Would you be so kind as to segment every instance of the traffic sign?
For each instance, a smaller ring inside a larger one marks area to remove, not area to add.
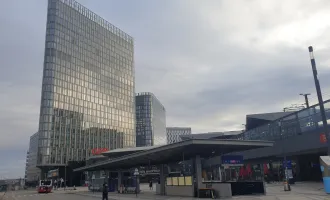
[[[95,179],[95,175],[93,173],[92,178],[93,179]]]

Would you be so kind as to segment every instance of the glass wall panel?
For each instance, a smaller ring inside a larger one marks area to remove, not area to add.
[[[38,150],[40,154],[39,164],[66,164],[66,159],[77,160],[83,160],[90,155],[93,148],[106,148],[111,149],[135,146],[135,125],[135,117],[134,100],[135,96],[134,85],[134,47],[133,38],[121,31],[114,33],[111,23],[100,24],[101,18],[97,16],[95,20],[90,20],[87,15],[93,13],[86,8],[84,13],[68,3],[71,1],[57,0],[49,0],[47,22],[44,67],[39,131],[43,131],[43,140],[51,136],[57,141],[51,142],[39,141],[44,146],[48,146],[52,158],[46,159],[42,150]],[[82,7],[79,3],[74,4]],[[47,134],[52,130],[52,134]]]
[[[236,136],[232,137],[232,139],[257,140],[270,140],[274,141],[283,139],[294,136],[303,134],[306,132],[312,131],[318,128],[322,128],[322,119],[320,114],[320,110],[318,104],[307,109],[302,110],[295,113],[289,114],[287,116],[269,123],[250,130]],[[324,104],[328,123],[330,123],[330,101],[326,101]]]

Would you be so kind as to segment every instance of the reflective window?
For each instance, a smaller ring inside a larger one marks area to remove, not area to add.
[[[103,26],[97,21],[88,19],[87,14],[82,13],[64,1],[60,0],[53,0],[48,9],[44,68],[43,79],[41,113],[40,118],[39,131],[48,131],[53,130],[52,135],[55,141],[51,142],[40,141],[42,145],[48,147],[49,154],[44,154],[42,150],[38,163],[43,164],[64,164],[69,160],[83,160],[90,155],[93,148],[107,148],[111,149],[135,146],[135,134],[134,83],[130,81],[134,79],[133,51],[134,47],[132,38],[123,32],[115,33],[111,30],[112,25]],[[49,121],[44,117],[47,113],[55,120]],[[116,117],[112,117],[114,111],[116,111]],[[47,139],[51,134],[44,134]],[[118,42],[119,37],[124,37]],[[92,12],[87,9],[87,13]]]

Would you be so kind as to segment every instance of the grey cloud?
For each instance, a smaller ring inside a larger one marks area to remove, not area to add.
[[[135,43],[136,91],[152,91],[162,102],[167,110],[167,122],[169,126],[191,126],[194,132],[240,129],[246,114],[261,112],[278,111],[292,102],[303,102],[302,98],[297,95],[302,92],[312,92],[311,101],[315,103],[315,92],[307,49],[308,44],[315,45],[315,53],[319,70],[321,84],[326,97],[330,97],[329,89],[329,70],[330,60],[328,56],[330,52],[328,36],[330,28],[306,40],[301,32],[294,36],[292,41],[287,42],[286,38],[277,38],[278,30],[284,25],[298,21],[306,21],[317,13],[330,9],[328,1],[256,1],[226,1],[208,0],[204,1],[186,0],[178,1],[174,0],[160,1],[149,0],[139,1],[115,1],[101,0],[97,2],[85,0],[78,1],[134,37]],[[0,33],[0,67],[3,71],[0,75],[0,126],[4,127],[1,132],[7,134],[1,139],[0,148],[10,150],[20,146],[27,150],[28,137],[36,131],[38,122],[46,15],[46,1],[29,0],[31,1],[9,1],[0,8],[0,26],[4,27]],[[25,152],[21,149],[21,157],[25,156]],[[0,155],[0,160],[9,155]],[[9,169],[0,168],[3,172]],[[14,163],[14,159],[8,161]]]

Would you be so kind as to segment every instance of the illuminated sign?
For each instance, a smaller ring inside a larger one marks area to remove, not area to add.
[[[222,163],[222,165],[230,165],[228,166],[232,165],[234,166],[235,165],[243,165],[243,156],[237,155],[231,155],[229,156],[223,156],[221,157]]]
[[[99,155],[104,152],[109,151],[109,149],[107,148],[95,148],[91,150],[91,153],[94,155]]]

